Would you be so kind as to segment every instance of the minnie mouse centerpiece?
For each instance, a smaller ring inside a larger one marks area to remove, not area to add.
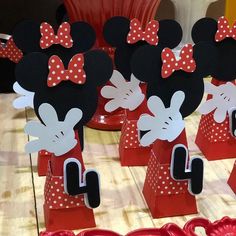
[[[57,32],[55,32],[51,25],[45,22],[45,23],[40,24],[30,20],[26,20],[18,24],[15,28],[13,32],[13,37],[16,44],[24,53],[26,55],[33,52],[42,52],[48,55],[49,57],[53,55],[58,55],[61,59],[62,57],[67,65],[69,61],[75,53],[85,52],[90,49],[94,45],[96,38],[95,32],[90,25],[84,22],[77,22],[71,25],[69,23],[65,22],[58,26]],[[21,84],[17,81],[14,85],[14,91],[23,96],[16,99],[13,103],[14,107],[18,108],[31,107],[33,108],[33,104],[34,90],[26,89],[30,86],[26,86],[23,84]],[[40,150],[38,156],[38,172],[39,176],[44,176],[47,171],[47,164],[49,159],[52,154],[45,150]],[[34,79],[31,83],[36,83]],[[83,144],[81,143],[81,147],[83,150]],[[80,132],[83,137],[82,130],[81,132]],[[81,142],[84,140],[80,139]]]
[[[197,209],[194,194],[198,194],[202,191],[203,169],[203,161],[198,156],[190,159],[187,147],[187,140],[185,131],[184,118],[194,112],[202,100],[204,89],[203,77],[210,74],[215,67],[217,58],[214,46],[209,43],[199,43],[193,46],[190,44],[184,46],[177,58],[171,49],[148,45],[139,49],[134,53],[131,65],[134,76],[142,81],[147,82],[147,106],[152,115],[148,114],[141,115],[138,121],[137,125],[140,132],[140,142],[142,146],[147,146],[153,144],[147,169],[147,173],[144,185],[143,192],[144,196],[154,218],[182,215],[196,213]],[[175,32],[172,37],[168,37],[175,46],[180,42],[182,33],[178,26],[176,30],[176,24],[173,24],[172,30],[168,33]]]
[[[0,92],[2,93],[6,93],[13,92],[13,85],[15,81],[15,75],[14,73],[15,69],[15,65],[22,59],[23,55],[21,51],[15,44],[12,37],[9,35],[4,34],[0,34],[0,67],[1,73]]]
[[[95,41],[95,34],[92,28],[87,24],[83,22],[78,22],[71,25],[65,22],[60,26],[56,35],[53,31],[51,26],[46,23],[39,25],[33,22],[28,21],[22,23],[16,29],[13,36],[17,44],[27,52],[27,54],[16,67],[16,78],[19,86],[30,92],[34,93],[33,99],[33,103],[36,114],[41,122],[32,121],[27,124],[25,128],[25,132],[32,136],[38,137],[38,139],[30,142],[25,146],[28,153],[36,152],[43,149],[51,153],[49,161],[44,194],[45,199],[44,204],[44,208],[45,222],[47,230],[52,231],[60,229],[75,229],[95,226],[95,222],[92,208],[98,207],[100,203],[100,192],[98,174],[92,170],[85,170],[81,152],[83,145],[83,127],[92,117],[96,110],[98,97],[97,88],[108,81],[112,74],[113,65],[111,59],[105,52],[98,50],[87,52],[93,45]],[[21,35],[32,35],[27,40]]]
[[[181,37],[182,34],[180,25],[176,22],[171,20],[163,20],[159,22],[154,20],[149,22],[143,31],[140,22],[136,19],[130,20],[124,17],[114,17],[107,21],[104,27],[104,37],[108,43],[116,48],[114,59],[116,70],[114,71],[110,83],[114,86],[105,86],[101,91],[102,96],[110,100],[105,106],[106,112],[111,112],[121,107],[121,108],[125,109],[125,119],[122,127],[119,148],[120,161],[122,166],[130,166],[147,165],[150,155],[151,145],[146,147],[141,146],[138,136],[137,121],[141,114],[148,112],[145,96],[146,90],[146,84],[139,81],[131,72],[130,62],[133,54],[139,48],[145,45],[158,45],[162,48],[166,47],[175,48],[180,40],[172,41],[176,34]]]
[[[229,158],[234,158],[236,154],[236,140],[230,131],[230,110],[236,106],[236,88],[235,84],[236,70],[236,24],[231,28],[226,17],[220,17],[218,22],[210,18],[204,18],[195,23],[192,32],[192,36],[195,43],[203,41],[214,43],[217,49],[219,56],[217,68],[212,74],[213,78],[211,83],[205,83],[205,92],[209,94],[205,103],[201,106],[199,110],[202,114],[196,139],[196,143],[202,152],[208,160],[213,160]]]

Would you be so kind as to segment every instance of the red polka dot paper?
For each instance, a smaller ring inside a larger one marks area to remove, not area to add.
[[[221,142],[225,142],[231,140],[229,139],[236,140],[230,135],[229,119],[228,114],[225,120],[221,123],[217,123],[214,119],[214,112],[212,112],[210,113],[202,116],[200,123],[199,128],[204,137],[208,139],[208,141],[212,143]]]
[[[180,194],[184,193],[188,191],[188,181],[177,181],[173,179],[172,178],[170,174],[170,165],[168,164],[163,164],[161,165],[158,161],[158,159],[152,152],[151,155],[148,165],[146,178],[149,185],[156,195],[173,195]]]
[[[132,19],[130,23],[130,32],[129,32],[127,37],[127,41],[129,44],[133,44],[139,41],[145,41],[151,45],[157,45],[159,40],[157,33],[158,33],[159,29],[159,22],[154,20],[150,21],[147,25],[144,32],[142,29],[141,24],[138,19]]]
[[[73,45],[73,41],[71,36],[70,33],[71,28],[69,23],[67,22],[62,23],[59,27],[57,34],[56,36],[55,33],[51,25],[45,22],[41,24],[40,28],[41,36],[42,36],[40,40],[40,47],[43,49],[45,49],[53,45],[54,44],[59,44],[66,48],[71,48]]]
[[[65,193],[64,188],[63,177],[61,176],[52,176],[50,169],[51,168],[47,168],[49,169],[47,174],[45,186],[44,190],[45,204],[49,206],[50,209],[57,209],[72,208],[81,206],[85,206],[84,200],[84,196],[83,194],[81,195],[71,196]]]
[[[63,63],[59,57],[55,55],[51,56],[49,60],[49,73],[48,77],[47,84],[49,87],[53,87],[57,85],[63,81],[71,81],[76,84],[84,84],[86,80],[86,76],[85,72],[83,68],[84,64],[84,59],[83,54],[75,54],[77,55],[73,56],[68,65],[68,69],[66,70]]]
[[[6,42],[8,43],[4,44],[0,42],[0,57],[3,58],[7,58],[15,63],[17,63],[22,59],[23,55],[22,51],[19,49],[17,47],[14,42],[12,37]]]
[[[172,73],[173,73],[178,70],[182,70],[186,72],[191,73],[195,71],[196,69],[196,65],[195,61],[193,57],[193,47],[191,44],[187,44],[181,49],[180,54],[180,58],[178,61],[175,56],[175,55],[170,48],[165,48],[162,52],[161,56],[163,64],[162,66],[162,70],[161,75],[162,73],[162,78],[166,78],[172,75]]]
[[[226,38],[230,38],[230,37],[236,40],[236,20],[231,29],[229,23],[229,22],[225,16],[223,16],[219,18],[218,23],[218,29],[215,36],[215,41],[218,42],[219,42],[225,39]]]

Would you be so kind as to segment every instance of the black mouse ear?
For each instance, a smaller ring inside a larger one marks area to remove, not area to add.
[[[175,48],[181,42],[183,33],[180,24],[174,20],[163,20],[159,21],[159,29],[158,34],[159,40],[159,44],[164,47]]]
[[[131,62],[131,70],[135,77],[142,81],[147,82],[152,82],[160,78],[162,61],[161,60],[161,49],[162,48],[154,46],[146,45],[142,47],[138,49],[137,49],[133,55]]]
[[[219,59],[218,51],[214,43],[206,42],[201,42],[199,43],[194,45],[193,52],[193,56],[195,60],[196,64],[196,69],[194,73],[198,75],[198,77],[202,78],[209,75],[212,75],[216,69],[218,64],[218,57]]]
[[[15,74],[17,82],[24,88],[27,90],[34,92],[42,88],[43,87],[47,86],[48,68],[48,58],[45,54],[41,53],[31,53],[25,56],[24,56],[22,60],[16,65]]]
[[[108,20],[104,25],[103,31],[104,37],[107,43],[114,47],[121,46],[127,43],[127,36],[130,30],[130,21],[128,18],[117,16],[118,17],[114,17]]]
[[[40,24],[37,23],[29,20],[25,20],[27,21],[23,21],[17,25],[13,31],[13,39],[18,48],[22,50],[24,53],[37,52],[41,51],[40,44],[39,44],[41,36],[40,31]]]
[[[88,23],[82,22],[76,22],[71,25],[71,34],[73,41],[73,47],[72,49],[76,52],[74,53],[84,52],[88,51],[91,47],[92,48],[95,42],[96,38],[96,34],[94,30]]]
[[[192,29],[192,38],[195,44],[196,43],[204,41],[215,42],[215,35],[217,31],[217,21],[211,18],[202,18],[195,23]]]
[[[92,50],[94,51],[87,52],[84,56],[84,69],[86,73],[86,84],[88,84],[96,87],[99,86],[103,85],[109,80],[112,75],[113,71],[113,65],[112,60],[108,55],[108,54],[103,51],[99,50]]]
[[[67,21],[67,12],[64,4],[60,4],[62,5],[59,5],[56,11],[56,21],[58,25],[59,25],[65,21]]]

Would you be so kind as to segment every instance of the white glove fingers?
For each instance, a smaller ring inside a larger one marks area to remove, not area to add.
[[[148,132],[142,136],[142,138],[140,140],[140,144],[145,147],[150,145],[159,137],[157,137],[155,132],[151,131]]]
[[[112,112],[119,108],[121,104],[119,103],[121,102],[118,102],[114,99],[110,100],[110,101],[106,103],[105,107],[105,111],[110,112]]]
[[[205,82],[204,85],[204,89],[205,93],[212,94],[212,95],[217,93],[218,89],[219,88],[211,83],[207,82]]]
[[[152,113],[154,115],[158,117],[158,114],[160,114],[166,110],[166,109],[162,101],[159,97],[155,96],[151,96],[148,100],[148,101],[147,105],[149,109]]]
[[[46,148],[42,146],[40,141],[38,140],[34,140],[32,141],[31,141],[25,145],[25,152],[28,153],[32,153],[37,152],[43,149],[44,149]]]
[[[109,99],[116,98],[118,94],[117,88],[116,88],[112,86],[104,86],[101,90],[101,95],[105,98]]]
[[[216,109],[214,113],[214,120],[219,123],[222,123],[225,119],[227,114],[227,110],[223,107],[220,107],[216,108]]]
[[[42,124],[37,121],[29,121],[25,126],[24,130],[26,134],[27,134],[34,137],[41,137],[46,134],[44,133],[47,132],[46,127]]]
[[[12,104],[15,109],[21,109],[27,107],[32,107],[32,104],[30,104],[28,98],[24,97],[26,96],[22,96],[17,98],[13,101],[13,102]]]
[[[211,112],[215,109],[216,109],[217,105],[215,101],[213,100],[215,99],[210,99],[212,100],[208,100],[204,103],[198,108],[198,112],[199,112],[204,115],[205,115]]]
[[[172,111],[180,112],[179,111],[184,101],[185,97],[185,95],[183,91],[178,91],[174,93],[171,99],[170,107]]]
[[[54,108],[54,107],[47,103],[44,103],[40,105],[39,110],[39,114],[42,120],[45,124],[47,126],[55,126],[55,123],[58,123],[58,117],[56,112]]]
[[[154,117],[151,116],[147,114],[142,114],[144,115],[141,115],[137,123],[138,130],[145,131],[151,130],[153,127],[155,120],[154,122]]]
[[[130,83],[132,88],[137,87],[139,86],[140,82],[134,75],[133,73],[131,76]]]
[[[65,125],[67,125],[73,129],[76,124],[80,121],[83,115],[83,113],[80,109],[76,108],[74,108],[70,110],[69,109],[68,113],[67,113],[64,121]]]
[[[115,87],[120,88],[120,87],[124,87],[124,83],[125,84],[127,83],[123,76],[119,71],[115,70],[114,70],[111,78],[110,81]]]

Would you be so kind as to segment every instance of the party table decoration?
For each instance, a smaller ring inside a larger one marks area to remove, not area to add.
[[[93,227],[95,226],[95,222],[92,208],[98,207],[100,203],[100,196],[99,177],[96,171],[85,169],[81,152],[83,148],[83,127],[91,119],[97,108],[97,102],[98,98],[97,87],[106,83],[112,75],[113,66],[110,58],[104,51],[98,50],[88,51],[92,46],[95,41],[95,34],[91,26],[83,22],[78,22],[71,25],[63,23],[58,30],[53,32],[51,26],[47,24],[39,25],[30,21],[21,23],[16,29],[14,35],[18,44],[22,46],[27,53],[16,67],[16,79],[20,86],[25,89],[34,93],[33,103],[35,112],[40,121],[30,121],[25,128],[25,132],[30,135],[39,138],[31,141],[26,146],[26,152],[30,153],[44,150],[51,153],[49,160],[44,193],[44,212],[46,229],[51,231],[58,230],[62,228],[69,229],[75,229]],[[28,33],[29,37],[28,41],[22,39],[22,35]],[[51,39],[49,44],[46,40],[50,38],[45,32],[50,32]]]
[[[205,91],[208,95],[207,100],[198,110],[203,114],[201,118],[196,139],[196,143],[202,152],[208,160],[213,160],[230,158],[234,158],[236,154],[235,143],[236,145],[236,140],[230,133],[229,111],[236,106],[236,99],[235,95],[236,89],[235,85],[236,67],[235,59],[236,53],[235,22],[233,27],[230,26],[228,20],[224,17],[220,17],[218,21],[210,18],[204,18],[200,20],[194,25],[192,33],[193,39],[195,43],[202,41],[210,42],[215,44],[219,56],[217,69],[212,74],[213,78],[211,83],[205,83]]]
[[[86,21],[94,27],[97,36],[96,47],[106,51],[112,58],[119,53],[115,52],[117,47],[116,43],[120,40],[114,41],[112,38],[112,42],[107,40],[106,36],[103,31],[106,31],[106,25],[108,26],[106,22],[113,17],[118,16],[126,18],[124,21],[125,24],[134,18],[139,21],[141,28],[145,28],[149,21],[153,20],[156,14],[157,9],[160,3],[160,0],[135,0],[135,2],[132,0],[90,0],[86,1],[80,0],[64,0],[64,4],[66,8],[70,21],[73,22],[80,20]],[[120,130],[124,121],[124,110],[120,108],[113,111],[107,112],[104,107],[108,100],[100,95],[98,108],[93,118],[89,123],[89,127],[105,130]],[[130,80],[130,76],[131,76],[129,67],[131,54],[136,46],[131,46],[129,50],[120,55],[120,61],[128,73],[125,74],[118,69],[122,74],[126,80]],[[115,34],[120,32],[113,26],[123,27],[123,23],[114,24],[112,22],[110,30]],[[125,31],[130,29],[128,28],[124,28]]]
[[[183,47],[179,55],[174,54],[170,48],[164,48],[159,45],[157,46],[147,45],[140,48],[134,53],[131,63],[132,72],[136,78],[147,83],[147,104],[151,114],[142,114],[138,121],[138,128],[140,132],[140,142],[144,147],[153,144],[148,164],[146,177],[143,190],[144,197],[154,218],[157,218],[190,214],[197,212],[196,202],[194,194],[199,194],[202,190],[203,168],[203,161],[197,157],[189,159],[187,140],[184,122],[184,118],[193,113],[200,104],[203,97],[204,89],[203,77],[212,73],[215,69],[217,62],[217,54],[213,43],[199,43],[195,45],[188,44]],[[178,25],[169,23],[171,30],[165,32],[169,39],[170,44],[179,45],[182,35]]]

